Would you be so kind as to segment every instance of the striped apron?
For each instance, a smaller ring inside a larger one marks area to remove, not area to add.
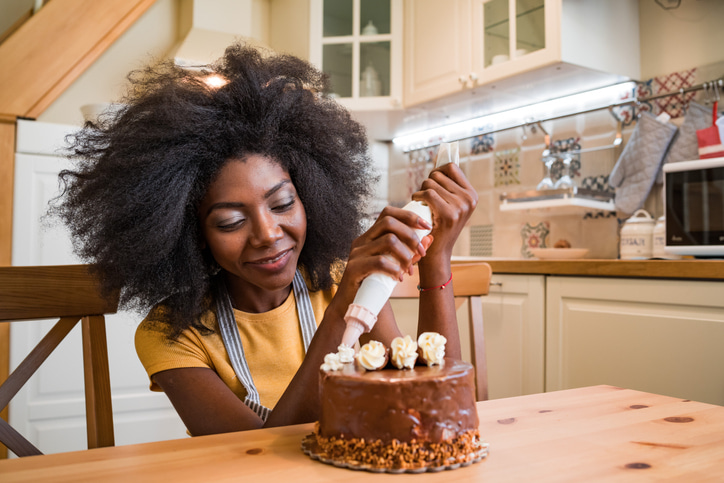
[[[265,423],[272,410],[261,404],[259,395],[252,378],[245,356],[237,324],[234,316],[230,297],[225,283],[216,283],[216,315],[222,338],[223,343],[229,356],[232,367],[237,377],[247,392],[247,395],[243,402],[255,412]],[[317,327],[315,316],[312,308],[308,290],[301,272],[297,269],[292,284],[303,340],[305,355]]]

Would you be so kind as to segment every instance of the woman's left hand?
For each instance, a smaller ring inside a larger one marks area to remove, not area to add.
[[[478,195],[458,165],[451,163],[434,169],[423,183],[420,190],[413,194],[412,199],[425,202],[430,206],[433,218],[433,229],[431,233],[434,241],[427,250],[425,259],[441,257],[449,261],[455,243],[460,233],[472,214],[478,203]]]

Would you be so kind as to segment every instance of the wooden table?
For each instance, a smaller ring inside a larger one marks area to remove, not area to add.
[[[50,481],[139,482],[148,481],[179,482],[259,481],[310,482],[339,481],[422,481],[531,482],[651,481],[724,482],[724,407],[608,386],[595,386],[478,403],[481,435],[490,445],[490,454],[479,463],[451,471],[421,474],[383,475],[337,468],[311,460],[300,451],[300,441],[313,427],[309,424],[160,442],[31,457],[0,461],[0,479],[3,483]]]

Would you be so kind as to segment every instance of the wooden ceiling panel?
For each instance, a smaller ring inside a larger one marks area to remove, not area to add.
[[[36,118],[131,25],[153,4],[155,0],[53,0],[41,9],[0,45],[0,115]]]

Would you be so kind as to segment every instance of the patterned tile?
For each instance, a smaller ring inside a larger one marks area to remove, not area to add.
[[[653,83],[654,94],[670,92],[689,87],[695,84],[697,68],[691,68],[693,69],[685,70],[654,78]],[[664,111],[674,119],[683,115],[686,107],[690,101],[694,99],[696,92],[688,92],[658,99],[654,101],[656,107],[654,111],[655,116]]]
[[[487,225],[475,225],[470,227],[470,256],[489,257],[493,255],[493,227],[492,223]]]
[[[653,106],[651,102],[640,102],[619,107],[613,109],[616,115],[622,122],[624,127],[632,124],[638,117],[641,111],[653,112]],[[632,92],[619,99],[623,101],[628,99],[649,97],[654,94],[653,79],[641,82],[637,82]]]
[[[609,175],[600,175],[596,176],[590,176],[582,178],[580,185],[581,188],[593,190],[608,193],[613,193],[616,191],[609,185],[608,181]]]
[[[521,255],[525,258],[532,258],[534,254],[529,250],[532,248],[546,248],[546,240],[550,232],[550,223],[547,221],[543,221],[534,226],[526,222],[523,226],[521,230],[522,243],[521,250]]]
[[[471,154],[482,154],[490,152],[494,149],[494,139],[493,134],[482,134],[471,139],[471,149],[470,147]]]
[[[520,163],[519,159],[520,147],[496,152],[495,151],[494,156],[495,163],[494,168],[494,186],[504,186],[516,184],[520,185]]]
[[[556,154],[571,151],[581,151],[580,137],[572,137],[566,139],[556,140],[552,141],[550,148],[551,153]],[[572,179],[574,179],[581,176],[580,169],[581,168],[580,153],[576,153],[572,155],[572,159],[570,167],[570,175]],[[564,165],[562,159],[557,159],[551,167],[551,179],[555,182],[563,175]]]

